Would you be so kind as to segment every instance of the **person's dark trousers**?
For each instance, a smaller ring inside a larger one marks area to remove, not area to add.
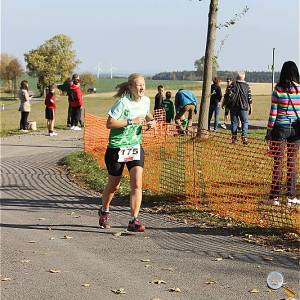
[[[72,122],[71,123],[72,108],[69,102],[68,111],[67,122],[67,126],[71,126]]]
[[[219,122],[219,111],[220,109],[218,104],[216,105],[210,105],[209,109],[208,122],[208,129],[210,129],[210,123],[213,115],[214,113],[214,130],[217,130]]]
[[[29,112],[21,112],[20,128],[21,129],[25,130],[28,129],[28,120]]]
[[[79,122],[81,118],[81,107],[72,107],[71,116],[71,125],[74,126],[78,126]]]
[[[287,146],[287,196],[291,198],[296,197],[297,181],[297,157],[299,152],[300,140],[290,143],[286,143],[286,141],[272,141],[272,153],[274,157],[273,173],[271,190],[270,195],[272,199],[279,196],[281,188],[281,184],[283,175],[283,166],[285,154],[285,146]]]
[[[237,109],[232,109],[230,110],[231,124],[231,128],[232,136],[236,136],[237,135],[238,127],[238,118],[240,118],[242,125],[242,137],[247,138],[248,134],[248,111]]]

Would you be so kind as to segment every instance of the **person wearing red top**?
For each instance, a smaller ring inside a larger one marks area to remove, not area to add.
[[[70,86],[69,91],[69,101],[71,108],[71,128],[69,129],[76,130],[81,130],[81,128],[77,125],[80,123],[81,117],[81,111],[83,104],[83,94],[80,88],[80,80],[79,75],[75,74],[72,77],[73,82]]]
[[[56,136],[57,134],[54,130],[55,113],[56,107],[56,106],[55,85],[50,85],[49,88],[49,90],[46,96],[45,101],[46,108],[45,109],[45,117],[47,120],[47,125],[49,136]]]

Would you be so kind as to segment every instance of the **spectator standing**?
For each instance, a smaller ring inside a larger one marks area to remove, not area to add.
[[[265,203],[276,205],[280,205],[279,198],[281,188],[281,184],[283,173],[283,165],[285,153],[285,148],[287,153],[287,205],[300,204],[300,199],[297,198],[297,178],[299,158],[300,136],[300,95],[299,72],[296,64],[292,61],[288,61],[283,64],[280,75],[279,81],[275,87],[272,96],[272,101],[269,118],[266,138],[270,143],[270,148],[274,158],[272,182],[269,198]]]
[[[18,98],[20,99],[20,103],[19,110],[21,112],[20,127],[20,131],[23,132],[28,132],[28,119],[29,113],[31,110],[31,106],[30,102],[32,97],[29,94],[29,87],[28,82],[27,80],[23,80],[22,82],[21,80],[20,88],[18,94]]]
[[[111,215],[109,212],[109,207],[115,193],[119,188],[123,170],[126,163],[130,178],[130,185],[131,187],[130,198],[131,218],[127,230],[137,232],[143,232],[145,227],[138,218],[138,216],[142,200],[142,181],[144,162],[144,151],[141,145],[142,137],[142,124],[145,120],[150,128],[155,126],[155,122],[150,112],[150,99],[145,96],[145,81],[143,76],[139,74],[131,74],[126,82],[121,83],[117,87],[117,92],[115,96],[118,100],[108,113],[108,117],[106,126],[110,131],[108,147],[105,154],[105,161],[108,172],[108,182],[104,190],[102,198],[102,205],[98,211],[99,219],[99,224],[101,228],[110,228]]]
[[[223,99],[221,106],[222,109],[225,109],[224,114],[224,121],[222,125],[221,123],[221,127],[224,129],[227,129],[226,123],[228,122],[229,111],[230,111],[228,106],[226,104],[227,98],[229,94],[229,88],[232,83],[232,79],[231,77],[227,77],[226,82],[227,84]]]
[[[237,143],[237,139],[238,123],[240,118],[242,125],[242,141],[244,145],[248,144],[248,120],[249,116],[252,112],[252,99],[250,86],[245,81],[245,71],[240,71],[236,77],[236,81],[231,84],[229,88],[229,99],[226,105],[230,108],[231,127],[232,139],[232,143]]]
[[[61,87],[59,86],[60,89],[67,94],[68,98],[68,106],[67,123],[67,127],[70,128],[72,126],[71,121],[72,109],[71,102],[70,87],[73,83],[71,78],[68,78],[63,84]]]
[[[167,97],[163,100],[162,104],[164,109],[166,113],[166,121],[167,123],[171,123],[174,118],[175,111],[174,110],[174,104],[171,98],[172,95],[170,91],[167,91],[165,95]]]
[[[154,110],[161,109],[163,109],[163,104],[164,96],[163,98],[164,89],[163,85],[159,85],[157,88],[158,92],[155,97],[155,101]]]
[[[80,87],[80,79],[79,75],[75,74],[72,77],[72,83],[69,88],[68,97],[71,108],[71,130],[81,130],[81,129],[78,125],[80,124],[81,116],[81,112],[83,105],[83,94]]]
[[[55,115],[56,107],[56,106],[55,85],[53,84],[49,86],[49,89],[45,99],[45,107],[46,105],[45,112],[45,117],[47,121],[47,125],[48,131],[49,136],[56,136],[57,134],[54,130]]]
[[[208,120],[208,130],[210,130],[210,123],[213,115],[214,113],[214,130],[215,132],[218,128],[219,122],[219,118],[220,102],[222,98],[222,93],[221,88],[219,83],[221,82],[219,80],[216,76],[213,80],[213,84],[211,86],[211,91],[210,102]]]
[[[175,107],[176,111],[175,122],[179,127],[179,133],[182,134],[187,133],[188,129],[192,127],[192,123],[193,113],[197,114],[197,99],[193,93],[189,90],[183,89],[179,89],[176,94],[175,97]],[[185,118],[185,113],[188,113],[188,125],[186,129],[183,127],[182,122]]]

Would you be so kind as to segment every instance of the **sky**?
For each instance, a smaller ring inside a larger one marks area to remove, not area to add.
[[[24,66],[24,53],[36,48],[56,34],[67,34],[73,41],[77,56],[81,63],[77,68],[78,72],[97,72],[98,65],[103,73],[109,73],[112,65],[114,74],[125,75],[134,72],[139,72],[148,75],[166,71],[174,71],[193,70],[195,60],[203,56],[205,51],[209,4],[210,0],[80,0],[53,0],[49,1],[37,0],[1,0],[1,52],[16,56]],[[275,70],[280,71],[283,61],[294,60],[299,66],[299,17],[300,13],[299,0],[219,0],[218,23],[224,23],[248,6],[249,10],[235,25],[217,31],[216,52],[218,56],[219,70],[232,70],[267,71],[272,62],[272,49],[275,48]],[[224,40],[223,47],[219,47]]]

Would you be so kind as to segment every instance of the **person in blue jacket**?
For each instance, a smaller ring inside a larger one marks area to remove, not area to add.
[[[197,114],[197,99],[193,93],[189,90],[183,89],[179,89],[175,96],[175,105],[176,111],[175,122],[179,127],[179,133],[183,134],[188,132],[188,129],[192,127],[192,121],[193,113]],[[182,122],[185,118],[185,113],[188,113],[188,125],[186,129],[183,126]]]

